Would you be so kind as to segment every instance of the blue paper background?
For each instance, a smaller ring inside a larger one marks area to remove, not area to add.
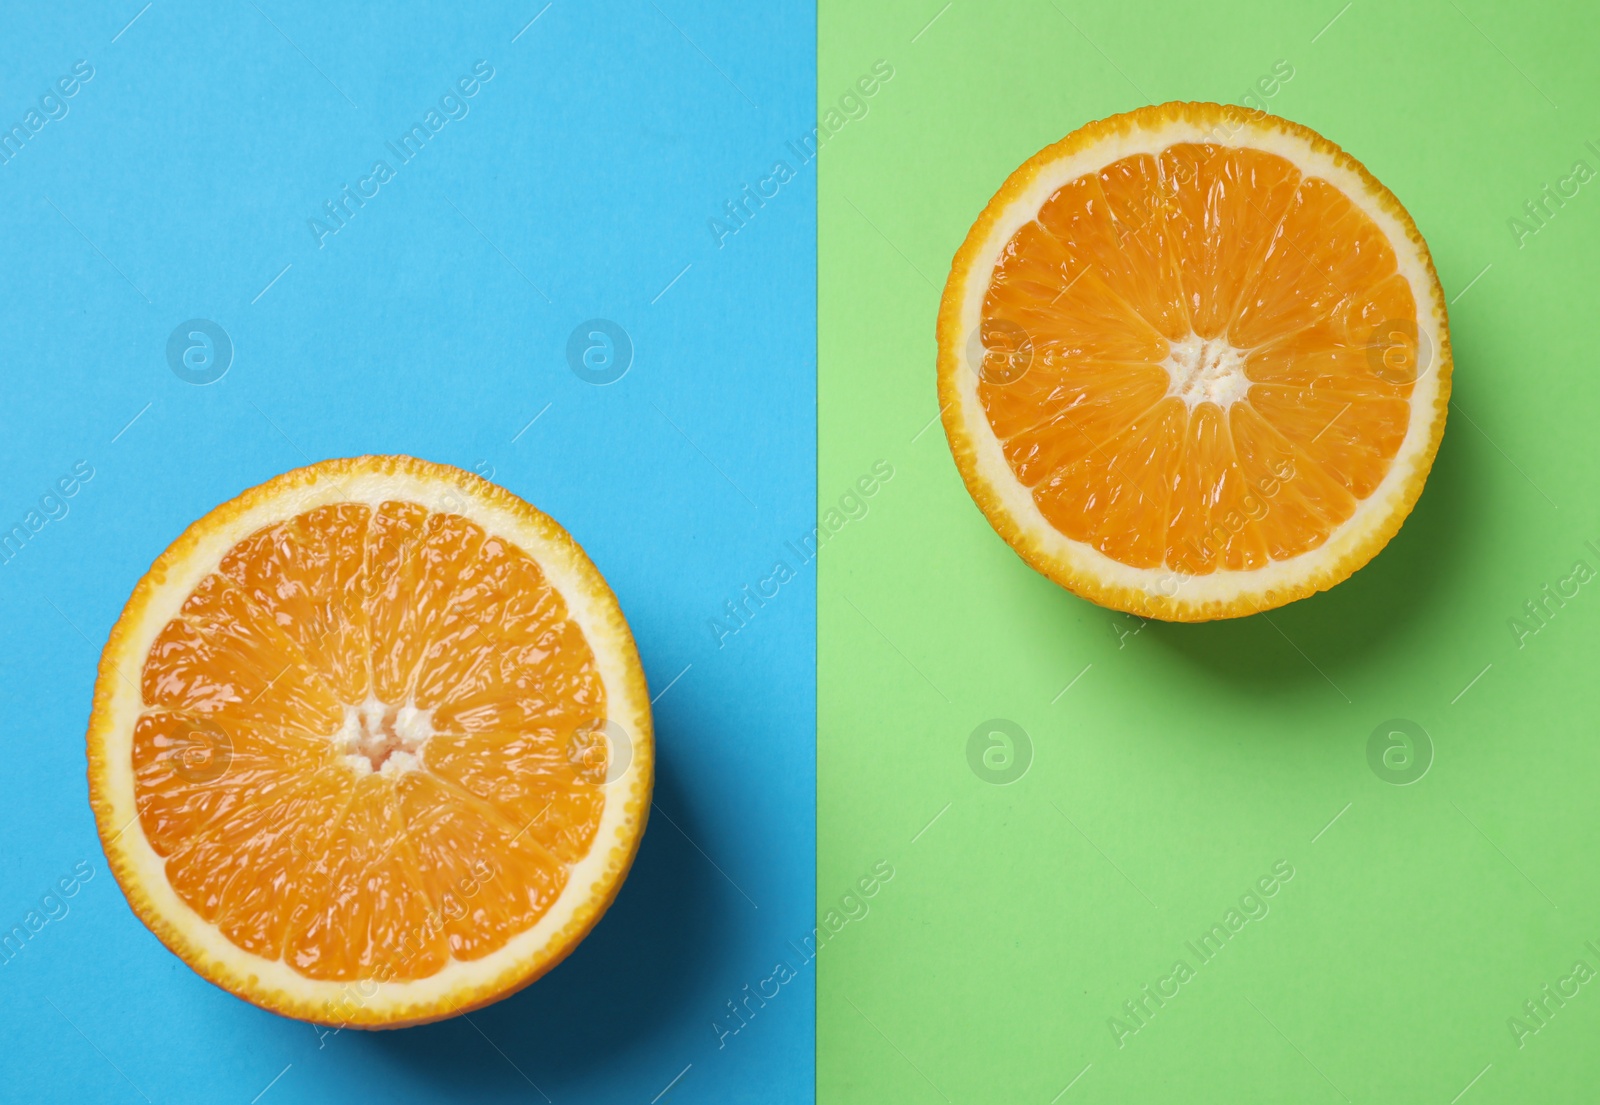
[[[20,522],[79,460],[95,474],[0,570],[5,776],[0,791],[0,931],[44,915],[41,898],[83,861],[93,876],[0,970],[0,1082],[11,1100],[196,1101],[650,1100],[681,1075],[661,1101],[810,1101],[815,977],[809,964],[735,1036],[712,1028],[810,932],[814,911],[814,570],[784,549],[813,525],[815,175],[785,145],[814,124],[814,10],[658,1],[406,5],[397,13],[277,0],[129,3],[7,4],[0,18],[0,131],[18,123],[80,58],[95,74],[0,170],[0,530]],[[621,598],[656,692],[659,753],[657,809],[618,903],[571,959],[531,989],[471,1017],[395,1033],[319,1033],[236,1000],[193,974],[135,920],[106,868],[87,803],[83,741],[98,653],[136,579],[190,521],[246,488],[305,462],[366,452],[404,452],[481,471],[555,516],[582,542]],[[590,318],[614,319],[636,347],[628,374],[606,387],[583,382],[567,365],[568,334]],[[196,317],[219,323],[237,350],[226,376],[204,387],[179,380],[165,354],[174,327]],[[495,75],[408,165],[386,149],[481,59]],[[718,639],[708,622],[782,558],[800,571],[740,632]],[[307,223],[382,158],[396,174],[321,245]],[[719,245],[708,222],[783,159],[796,174]]]

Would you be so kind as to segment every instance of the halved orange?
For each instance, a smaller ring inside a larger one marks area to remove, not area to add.
[[[357,457],[291,471],[222,505],[189,527],[139,582],[103,653],[88,738],[90,796],[110,866],[140,920],[198,973],[242,998],[288,1016],[343,1026],[394,1027],[466,1012],[525,986],[569,954],[613,900],[635,854],[649,809],[655,754],[647,689],[633,641],[611,590],[566,530],[519,498],[473,474],[407,457]]]
[[[937,321],[939,396],[947,437],[968,490],[996,530],[1030,565],[1084,598],[1145,617],[1190,621],[1239,616],[1278,606],[1339,583],[1370,560],[1395,534],[1421,492],[1444,430],[1452,369],[1444,297],[1425,243],[1400,202],[1347,153],[1305,127],[1243,107],[1170,102],[1091,123],[1025,162],[989,202],[956,255]]]

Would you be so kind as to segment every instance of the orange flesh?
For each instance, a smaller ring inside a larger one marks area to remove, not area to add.
[[[1003,248],[982,306],[983,367],[977,391],[1010,467],[1052,527],[1126,565],[1195,574],[1256,569],[1318,548],[1381,483],[1406,435],[1417,363],[1416,304],[1385,235],[1341,191],[1265,151],[1188,143],[1120,160],[1060,187]],[[1238,392],[1186,401],[1164,360],[1201,343],[1239,362]]]
[[[259,531],[235,545],[159,634],[143,664],[143,712],[134,733],[135,794],[142,827],[179,896],[237,946],[321,980],[422,979],[455,960],[480,959],[535,923],[560,895],[571,865],[588,853],[604,807],[605,745],[584,738],[606,715],[605,693],[589,644],[532,558],[462,517],[398,501],[376,508],[350,502],[322,507]],[[407,731],[405,705],[427,716],[432,732]]]

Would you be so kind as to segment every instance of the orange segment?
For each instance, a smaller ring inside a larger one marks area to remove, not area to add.
[[[1016,475],[1026,487],[1034,487],[1055,472],[1097,450],[1164,399],[1168,380],[1154,365],[1126,365],[1083,362],[1071,370],[1055,371],[1044,365],[1010,385],[980,384],[980,395],[986,398],[997,427],[1004,427],[1003,447]]]
[[[222,624],[173,619],[160,632],[149,651],[142,678],[145,703],[215,719],[219,724],[250,723],[278,739],[289,739],[293,734],[320,734],[337,725],[341,713],[326,683],[296,664],[266,622]],[[219,586],[213,577],[201,585],[209,589]]]
[[[565,866],[541,850],[525,829],[496,814],[491,806],[424,773],[416,773],[400,782],[397,791],[409,838],[414,842],[419,865],[418,873],[440,906],[443,926],[452,954],[461,959],[479,958],[503,945],[510,937],[535,923],[557,898],[567,875]]]
[[[1134,156],[1110,164],[1098,174],[1098,182],[1115,228],[1121,263],[1112,271],[1113,286],[1121,297],[1168,340],[1179,340],[1193,328],[1183,277],[1183,259],[1177,251],[1171,227],[1170,185],[1163,177],[1163,166],[1152,156]]]
[[[276,958],[281,954],[290,919],[280,904],[298,895],[312,892],[323,882],[326,872],[305,858],[327,848],[327,833],[351,798],[353,789],[347,775],[336,770],[324,770],[300,786],[289,784],[280,789],[275,800],[270,791],[258,792],[250,813],[231,820],[209,839],[211,861],[241,872],[229,885],[219,925],[224,937],[241,948],[261,956]]]
[[[563,737],[547,729],[514,735],[495,734],[465,735],[437,734],[427,748],[426,761],[431,774],[461,790],[479,797],[542,848],[568,864],[587,853],[604,799],[605,763],[583,760],[571,733]]]
[[[1198,576],[1222,569],[1238,571],[1262,567],[1268,559],[1263,539],[1252,524],[1265,513],[1265,502],[1275,490],[1275,483],[1252,487],[1237,463],[1237,455],[1226,416],[1216,404],[1200,404],[1192,413],[1181,460],[1174,477],[1166,544],[1166,563],[1180,571]]]
[[[1217,338],[1227,334],[1248,287],[1257,274],[1300,183],[1301,173],[1288,160],[1257,150],[1224,148],[1211,144],[1178,143],[1161,151],[1161,170],[1171,209],[1164,229],[1182,279],[1192,330],[1202,338]]]
[[[210,719],[158,709],[143,714],[136,723],[133,739],[132,760],[140,819],[148,839],[158,854],[169,854],[183,838],[236,814],[244,806],[253,804],[256,792],[326,762],[329,758],[326,742],[303,734],[282,731],[270,737],[251,725],[231,722],[226,730]]]
[[[1186,413],[1180,400],[1163,400],[1136,416],[1123,432],[1084,451],[1076,461],[1057,470],[1033,493],[1042,513],[1062,532],[1124,562],[1147,566],[1160,563],[1165,550],[1165,530],[1169,493],[1186,426]]]
[[[1395,253],[1372,220],[1329,182],[1311,177],[1300,184],[1230,324],[1227,337],[1237,348],[1248,349],[1267,343],[1315,323],[1354,298],[1373,289],[1396,270]]]
[[[1377,488],[1404,438],[1410,413],[1408,404],[1401,399],[1263,385],[1250,388],[1249,403],[1273,428],[1295,445],[1297,450],[1312,466],[1339,480],[1356,499],[1366,498]]]
[[[1286,560],[1319,546],[1334,529],[1348,519],[1355,510],[1355,499],[1326,471],[1313,463],[1247,403],[1240,403],[1230,413],[1236,466],[1248,485],[1259,490],[1265,513],[1253,523],[1273,560]],[[1275,492],[1268,497],[1265,490],[1275,487]]]
[[[506,630],[497,644],[461,685],[441,697],[433,715],[438,729],[466,732],[516,732],[547,728],[570,732],[580,725],[605,716],[603,691],[585,655],[587,647],[580,632],[566,620],[540,628],[535,636]]]
[[[1186,620],[1236,616],[1282,604],[1338,582],[1371,558],[1394,533],[1419,494],[1443,430],[1451,370],[1442,296],[1425,247],[1401,205],[1354,160],[1306,128],[1242,109],[1205,104],[1167,104],[1089,125],[1023,165],[992,200],[955,259],[939,316],[939,397],[952,450],[970,492],[998,531],[1034,566],[1085,597],[1141,615]]]
[[[1107,218],[1092,220],[1088,211],[1080,212],[1080,226],[1071,226],[1060,212],[1049,229],[1034,222],[1021,227],[997,265],[986,302],[984,338],[1024,333],[1035,351],[1058,363],[1085,360],[1137,363],[1164,357],[1167,345],[1161,334],[1108,283],[1111,275],[1097,268],[1095,258],[1116,252],[1116,235]],[[1009,379],[1011,374],[989,371],[987,379]],[[1088,189],[1081,189],[1072,198],[1089,201]],[[1106,210],[1102,201],[1094,211]]]
[[[263,528],[229,551],[218,568],[219,574],[229,579],[295,643],[313,670],[320,672],[340,701],[357,701],[365,697],[369,684],[367,622],[363,606],[366,535],[371,512],[362,505],[345,504],[315,509],[282,524]]]
[[[470,475],[407,458],[359,458],[289,473],[203,518],[160,559],[140,586],[107,646],[90,733],[91,795],[113,869],[139,915],[198,971],[241,996],[288,1015],[366,1025],[414,1023],[480,1006],[531,981],[570,951],[611,900],[636,848],[648,800],[654,753],[642,672],[613,595],[565,531],[515,497]],[[620,734],[626,749],[593,744],[594,733]]]

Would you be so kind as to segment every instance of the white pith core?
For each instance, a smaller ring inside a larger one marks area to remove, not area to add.
[[[388,705],[369,695],[367,699],[358,705],[345,704],[343,722],[330,738],[359,777],[376,772],[390,777],[420,768],[422,747],[434,731],[431,722],[432,710],[420,710],[410,703],[397,707]]]
[[[1211,402],[1226,410],[1235,402],[1244,397],[1251,384],[1244,371],[1246,353],[1233,347],[1224,339],[1205,339],[1192,333],[1179,341],[1170,343],[1169,356],[1161,362],[1171,378],[1168,395],[1183,399],[1190,410],[1203,402]]]

